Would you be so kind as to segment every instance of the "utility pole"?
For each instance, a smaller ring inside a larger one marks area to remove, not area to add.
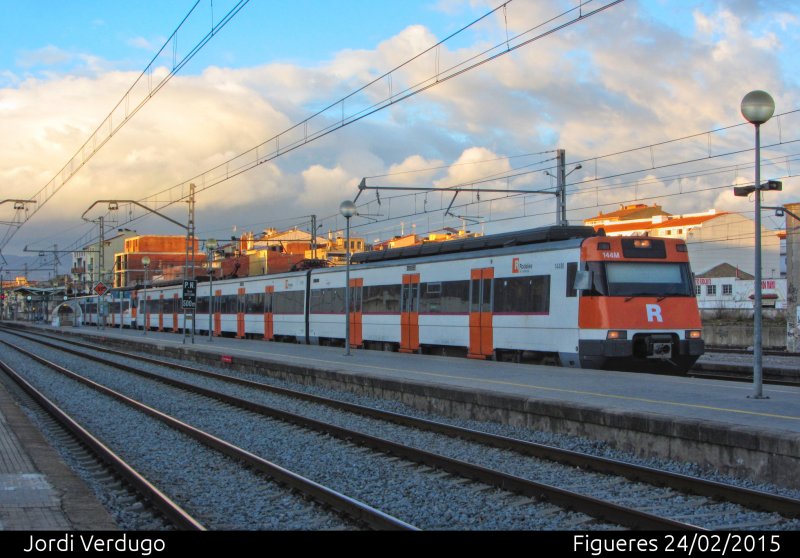
[[[104,218],[101,214],[99,218],[99,235],[98,258],[98,283],[102,283],[104,271],[105,270],[104,263],[105,240],[104,235]],[[97,310],[98,308],[98,329],[105,329],[105,309],[104,305],[105,301],[105,293],[98,296]]]
[[[800,352],[800,306],[797,301],[800,296],[800,221],[798,217],[800,213],[800,203],[785,204],[786,212],[786,246],[787,312],[786,316],[787,324],[787,345],[786,350],[790,352]]]
[[[60,262],[58,256],[58,248],[57,244],[54,244],[53,247],[54,260],[53,261],[53,272],[54,286],[57,286],[58,266]]]
[[[560,226],[564,226],[567,224],[566,213],[566,174],[565,151],[564,149],[557,149],[557,192],[556,196],[557,208],[556,223]]]
[[[312,259],[316,259],[317,255],[316,251],[317,247],[316,242],[316,229],[317,231],[316,222],[316,215],[311,215],[311,241],[312,255]]]
[[[187,227],[186,254],[186,260],[184,270],[184,286],[187,280],[195,281],[195,272],[194,268],[195,256],[195,183],[190,183],[190,193],[188,202],[189,206],[189,213]],[[181,303],[183,307],[183,343],[186,344],[187,330],[187,315],[191,315],[191,342],[194,343],[195,327],[195,314],[196,308],[192,307],[188,313],[182,298]],[[191,274],[189,272],[191,265]]]

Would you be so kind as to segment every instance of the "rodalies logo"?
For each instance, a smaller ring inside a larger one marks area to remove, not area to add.
[[[512,273],[516,274],[519,273],[528,273],[532,271],[532,263],[521,263],[519,257],[512,258]]]

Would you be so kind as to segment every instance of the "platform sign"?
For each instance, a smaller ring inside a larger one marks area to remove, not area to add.
[[[194,309],[196,306],[196,296],[197,284],[196,280],[184,280],[183,284],[182,307],[185,309]]]
[[[102,282],[98,282],[94,287],[93,289],[98,295],[102,296],[108,292],[109,288],[109,287]]]

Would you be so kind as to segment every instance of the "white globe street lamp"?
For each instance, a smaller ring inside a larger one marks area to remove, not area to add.
[[[341,202],[339,210],[346,220],[346,270],[345,293],[346,336],[345,341],[346,349],[345,356],[350,356],[350,264],[351,255],[350,244],[350,219],[358,212],[355,203],[350,200],[346,200]]]
[[[754,393],[752,398],[759,399],[764,398],[762,391],[762,295],[761,234],[761,189],[760,166],[760,125],[765,123],[772,117],[775,107],[774,101],[770,95],[764,91],[756,90],[746,94],[741,103],[741,112],[745,119],[755,126],[755,131],[755,238],[754,315]]]

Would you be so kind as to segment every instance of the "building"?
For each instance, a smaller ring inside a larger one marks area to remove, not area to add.
[[[648,221],[656,217],[668,217],[672,215],[667,213],[658,205],[649,206],[645,204],[634,204],[632,205],[622,205],[619,210],[605,214],[601,211],[598,216],[585,220],[583,224],[597,227],[622,222],[643,221]]]
[[[674,215],[666,213],[657,206],[649,208],[654,214],[649,217],[643,217],[645,206],[635,206],[640,210],[596,216],[583,222],[603,231],[610,236],[647,236],[684,239],[687,244],[692,270],[695,275],[698,294],[698,303],[701,308],[739,308],[752,307],[754,267],[754,221],[736,213],[718,212],[714,209],[701,213]],[[779,308],[786,308],[786,291],[785,266],[782,262],[782,231],[773,231],[762,227],[762,277],[764,284],[773,287],[763,297],[763,305]],[[604,219],[611,215],[614,219]]]
[[[698,304],[701,309],[708,309],[743,310],[752,309],[755,289],[754,276],[728,264],[721,264],[706,272],[695,275],[695,287]],[[782,309],[786,308],[787,295],[786,290],[787,285],[785,278],[770,278],[762,280],[762,307]]]
[[[75,294],[82,293],[86,294],[91,293],[94,286],[99,282],[111,282],[116,280],[117,267],[115,254],[123,250],[126,240],[137,233],[131,231],[120,231],[119,233],[103,241],[102,248],[102,255],[103,269],[100,268],[100,254],[101,246],[99,241],[92,244],[87,245],[82,249],[72,253],[72,264],[70,272],[71,289]]]
[[[114,256],[114,273],[113,286],[116,288],[144,284],[145,269],[142,261],[145,256],[151,258],[147,271],[149,281],[168,281],[182,278],[187,256],[187,241],[185,236],[140,235],[124,239],[124,250],[117,252]],[[199,274],[199,268],[204,267],[207,259],[206,253],[199,252],[199,242],[194,238],[194,257],[195,275]]]

